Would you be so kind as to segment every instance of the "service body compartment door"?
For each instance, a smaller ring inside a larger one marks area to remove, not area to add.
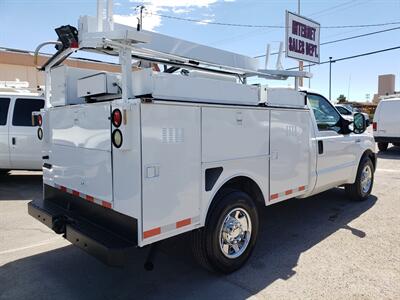
[[[270,139],[270,201],[275,202],[297,196],[304,193],[309,187],[310,182],[311,144],[310,119],[308,110],[278,109],[271,110]]]
[[[141,113],[142,119],[142,135],[143,199],[143,228],[142,245],[165,238],[190,229],[198,222],[200,197],[201,169],[200,120],[200,108],[191,106],[159,104],[143,104]]]
[[[52,108],[49,112],[49,119],[51,131],[51,147],[49,153],[49,162],[52,166],[51,171],[44,169],[44,182],[57,187],[62,186],[68,189],[78,192],[81,197],[86,195],[94,198],[96,203],[102,203],[104,200],[108,205],[113,203],[112,182],[111,141],[110,103],[97,103],[95,104],[89,104]]]

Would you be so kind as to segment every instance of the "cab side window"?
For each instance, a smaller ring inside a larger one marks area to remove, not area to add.
[[[14,126],[32,126],[32,112],[40,111],[44,106],[44,100],[40,99],[25,99],[19,98],[21,99],[16,99],[15,104],[13,117],[12,124]]]
[[[316,120],[319,131],[333,130],[334,131],[339,132],[341,128],[340,125],[340,120],[341,118],[339,114],[333,107],[329,101],[321,96],[313,94],[308,94],[308,99]]]
[[[8,98],[0,98],[0,126],[5,126],[7,123],[8,110],[9,110],[10,99]]]

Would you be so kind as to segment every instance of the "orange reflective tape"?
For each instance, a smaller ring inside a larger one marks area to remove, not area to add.
[[[286,191],[285,190],[285,195],[288,195],[292,194],[293,191],[291,189]]]
[[[272,194],[270,197],[271,200],[274,200],[278,198],[279,196],[279,194]]]
[[[78,191],[72,190],[72,195],[77,196],[78,196],[79,198],[80,194]]]
[[[144,232],[143,235],[143,236],[145,239],[159,234],[161,233],[161,228],[159,227],[152,229]]]
[[[86,194],[85,198],[87,201],[94,202],[94,197],[87,195]]]
[[[191,219],[189,218],[187,219],[186,219],[176,222],[176,228],[178,228],[186,226],[191,224]]]
[[[107,208],[111,208],[111,203],[110,203],[106,201],[102,201],[102,206]]]
[[[297,189],[300,191],[304,191],[305,190],[305,186],[301,186]]]

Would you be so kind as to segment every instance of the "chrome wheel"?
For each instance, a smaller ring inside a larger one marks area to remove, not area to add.
[[[239,257],[245,251],[249,244],[251,236],[252,228],[251,220],[249,214],[242,208],[235,208],[228,213],[225,218],[220,229],[219,239],[220,243],[220,248],[223,254],[228,258],[233,259]]]
[[[363,193],[364,194],[368,193],[372,184],[372,171],[370,166],[368,165],[366,165],[363,169],[361,175],[361,189]]]

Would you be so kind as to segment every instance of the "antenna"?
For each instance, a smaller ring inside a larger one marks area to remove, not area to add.
[[[106,16],[108,31],[112,31],[114,29],[113,14],[113,0],[107,0],[107,18]]]
[[[266,52],[265,61],[265,69],[268,69],[268,64],[270,53],[270,44],[267,44]]]
[[[102,32],[103,30],[103,16],[104,4],[104,0],[97,0],[97,30],[98,32]]]
[[[97,30],[98,32],[109,31],[113,31],[114,29],[113,14],[113,0],[107,0],[106,13],[106,19],[105,28],[103,23],[104,17],[104,0],[97,0]]]

